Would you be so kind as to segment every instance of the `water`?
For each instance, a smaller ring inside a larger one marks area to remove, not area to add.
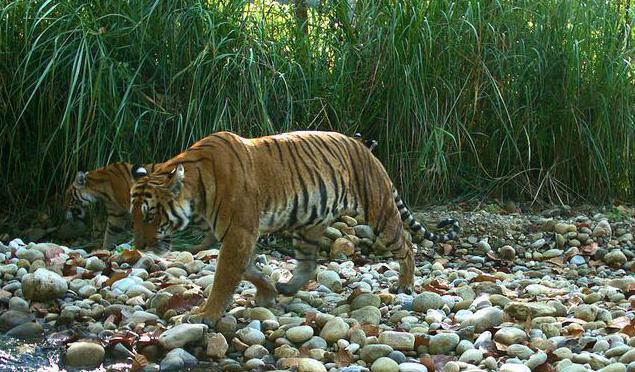
[[[60,356],[60,349],[49,345],[45,340],[25,341],[16,339],[0,334],[0,371],[4,372],[13,371],[27,372],[34,371],[50,372],[65,371],[59,366]]]

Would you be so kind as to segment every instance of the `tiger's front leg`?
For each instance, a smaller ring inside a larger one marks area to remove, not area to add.
[[[207,321],[214,324],[223,314],[236,288],[246,271],[252,258],[257,236],[257,229],[236,228],[232,228],[227,233],[223,240],[222,248],[220,250],[215,277],[211,293],[202,306],[193,316],[195,321]]]
[[[109,213],[102,246],[102,249],[107,250],[115,247],[123,233],[126,231],[127,219],[127,215],[119,216],[121,215],[110,215]]]

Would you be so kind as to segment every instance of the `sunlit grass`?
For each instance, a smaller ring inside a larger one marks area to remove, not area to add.
[[[633,200],[635,178],[634,143],[635,92],[633,35],[624,26],[624,9],[602,1],[501,0],[497,1],[358,1],[353,14],[346,1],[324,2],[319,8],[310,9],[308,35],[297,27],[292,6],[268,2],[218,0],[198,1],[6,1],[0,10],[0,174],[3,186],[0,192],[6,210],[53,205],[75,170],[89,169],[117,160],[146,162],[166,160],[208,133],[228,128],[246,136],[309,128],[332,129],[351,134],[358,131],[381,142],[377,153],[412,204],[423,204],[441,197],[470,196],[498,196],[567,202],[575,198]]]

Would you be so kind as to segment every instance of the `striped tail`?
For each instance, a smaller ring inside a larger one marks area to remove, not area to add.
[[[445,219],[439,222],[437,226],[439,228],[444,228],[450,225],[450,228],[448,232],[442,235],[437,235],[426,230],[424,226],[417,221],[410,210],[405,204],[394,187],[393,188],[393,196],[399,211],[402,220],[407,226],[414,236],[422,237],[433,242],[443,242],[456,239],[460,232],[460,227],[459,222],[453,219]]]

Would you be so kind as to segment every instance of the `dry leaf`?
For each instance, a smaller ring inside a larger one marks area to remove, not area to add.
[[[538,372],[555,372],[556,370],[553,366],[552,364],[547,362],[548,363],[545,363],[536,367],[533,371]]]
[[[491,282],[495,283],[499,280],[494,276],[489,274],[483,273],[481,274],[480,274],[471,281],[474,282]]]
[[[426,367],[429,372],[436,372],[436,368],[432,359],[433,358],[426,356],[428,357],[424,357],[420,358],[420,363]],[[441,371],[443,370],[442,368]]]
[[[128,270],[118,271],[114,271],[110,278],[105,282],[105,286],[112,286],[115,282],[119,280],[127,277],[132,270],[130,269],[126,269]]]
[[[631,319],[625,316],[623,316],[613,319],[608,323],[607,328],[621,329],[631,324]]]
[[[362,324],[360,327],[364,332],[367,337],[374,336],[376,337],[379,336],[379,327],[375,325],[369,324],[365,323],[367,324]]]
[[[190,294],[186,296],[181,293],[179,293],[172,296],[168,301],[157,308],[157,313],[162,314],[171,309],[175,310],[178,315],[182,314],[190,310],[195,306],[199,305],[203,302],[204,298],[201,294]]]
[[[581,247],[580,250],[581,254],[584,255],[591,256],[595,254],[599,247],[599,245],[595,242],[592,243],[592,244]]]
[[[345,349],[340,349],[340,350],[334,353],[333,354],[333,362],[339,367],[345,367],[349,366],[354,363],[354,359],[353,354],[349,351]]]

